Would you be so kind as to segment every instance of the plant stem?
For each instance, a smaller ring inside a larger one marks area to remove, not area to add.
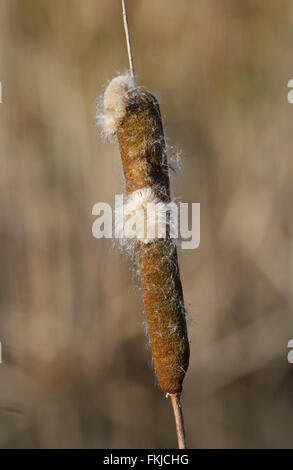
[[[136,84],[135,71],[131,45],[130,38],[128,23],[127,9],[126,8],[125,0],[122,0],[122,4],[123,18],[125,32],[127,45],[128,54],[130,70],[131,77],[133,78],[134,84],[135,86]]]
[[[170,394],[172,406],[173,408],[176,427],[177,436],[178,442],[178,448],[181,449],[186,449],[186,442],[184,425],[183,416],[182,410],[180,402],[180,395]]]

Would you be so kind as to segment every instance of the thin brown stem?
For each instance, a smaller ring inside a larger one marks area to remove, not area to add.
[[[128,19],[126,5],[125,0],[122,0],[122,5],[123,19],[125,32],[127,45],[128,54],[130,71],[131,77],[133,78],[134,84],[135,86],[136,82],[135,73],[133,57],[132,53],[132,49],[130,40],[130,36],[128,24]]]
[[[186,449],[186,442],[184,425],[183,416],[182,410],[180,402],[180,395],[171,394],[170,397],[171,397],[171,401],[174,413],[178,443],[178,448],[181,449]]]

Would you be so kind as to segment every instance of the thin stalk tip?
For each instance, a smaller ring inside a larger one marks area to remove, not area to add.
[[[136,81],[134,65],[132,50],[129,31],[128,20],[127,10],[125,0],[122,0],[122,9],[124,26],[128,53],[129,63],[130,74],[134,82],[134,85],[136,85]]]

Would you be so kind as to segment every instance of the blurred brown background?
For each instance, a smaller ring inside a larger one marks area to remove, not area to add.
[[[176,447],[176,440],[170,404],[156,385],[143,325],[144,318],[141,298],[128,261],[112,245],[111,240],[95,240],[91,235],[92,207],[98,201],[113,203],[115,193],[121,193],[123,185],[117,146],[102,141],[95,128],[94,103],[109,79],[128,67],[119,0],[0,0],[0,77],[3,87],[3,102],[0,106],[0,310],[0,337],[4,357],[0,369],[0,446],[7,448],[30,447],[133,448]],[[292,305],[292,258],[293,254],[292,191],[293,106],[287,103],[287,83],[293,76],[293,3],[289,0],[179,0],[128,0],[128,7],[138,81],[159,95],[170,152],[183,151],[183,169],[179,176],[172,178],[173,193],[186,202],[201,202],[201,248],[180,253],[183,286],[190,313],[191,363],[185,383],[183,400],[189,447],[293,447],[293,365],[287,364],[288,340],[293,338]]]

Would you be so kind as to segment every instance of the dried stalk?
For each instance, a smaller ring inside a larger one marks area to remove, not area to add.
[[[130,38],[130,36],[128,24],[128,18],[125,0],[122,0],[122,5],[123,19],[127,46],[129,62],[130,72],[131,76],[133,80],[134,84],[136,84],[135,72],[134,65],[132,50]]]
[[[182,409],[180,401],[180,396],[176,395],[170,395],[172,405],[174,413],[178,443],[178,448],[181,449],[186,449],[186,441],[184,423]]]

